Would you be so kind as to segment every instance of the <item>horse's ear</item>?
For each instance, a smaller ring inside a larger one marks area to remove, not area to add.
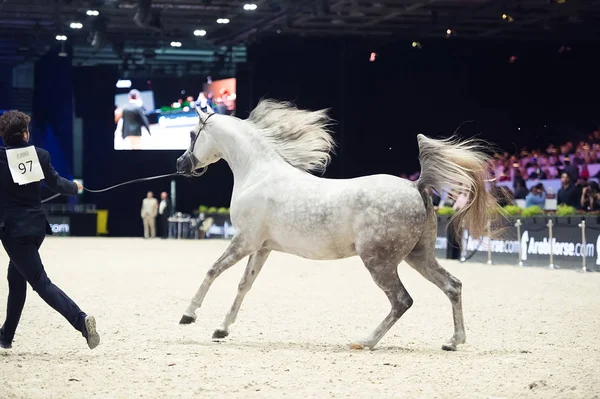
[[[203,112],[197,104],[195,107],[195,108],[198,115],[200,119],[201,123],[203,123],[204,124],[208,115]]]

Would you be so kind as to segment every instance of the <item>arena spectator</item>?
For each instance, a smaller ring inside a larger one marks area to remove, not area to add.
[[[569,158],[565,158],[563,164],[564,162],[564,168],[561,173],[565,173],[564,172],[568,173],[571,178],[572,183],[573,182],[578,180],[579,175],[579,168],[575,165],[571,164],[571,163]]]
[[[543,184],[539,183],[540,184],[535,185],[527,195],[525,199],[525,207],[535,206],[535,205],[539,206],[543,209],[545,205],[546,195]]]
[[[528,196],[528,191],[525,185],[525,182],[521,179],[519,180],[515,180],[514,189],[514,198],[517,199],[526,199],[527,194]]]
[[[561,176],[561,182],[562,186],[559,190],[557,194],[557,205],[565,205],[572,206],[576,208],[580,208],[580,199],[577,194],[577,189],[573,182],[569,173],[563,172]]]
[[[581,209],[587,211],[600,211],[600,187],[597,182],[591,181],[587,186],[583,188],[580,200]]]

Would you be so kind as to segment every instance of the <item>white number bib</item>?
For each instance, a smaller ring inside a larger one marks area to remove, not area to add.
[[[14,182],[20,185],[24,185],[40,181],[44,179],[44,174],[38,158],[37,152],[34,146],[22,148],[6,149],[6,152],[9,168]]]

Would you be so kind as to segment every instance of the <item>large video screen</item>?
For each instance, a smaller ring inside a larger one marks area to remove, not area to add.
[[[170,79],[139,81],[120,80],[117,85],[117,93],[114,100],[114,125],[114,150],[186,150],[190,143],[190,130],[198,123],[198,117],[194,107],[200,107],[204,112],[233,115],[236,108],[236,78],[202,81],[195,79]]]

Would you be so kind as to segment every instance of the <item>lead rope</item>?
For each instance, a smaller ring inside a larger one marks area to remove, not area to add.
[[[138,182],[160,179],[163,178],[173,176],[199,177],[206,173],[208,167],[204,167],[200,172],[194,171],[190,174],[174,173],[148,177],[135,179],[121,183],[102,189],[92,190],[94,189],[82,188],[86,191],[93,193],[99,193],[108,191],[121,186]],[[63,194],[55,194],[41,201],[43,203],[47,202]]]

